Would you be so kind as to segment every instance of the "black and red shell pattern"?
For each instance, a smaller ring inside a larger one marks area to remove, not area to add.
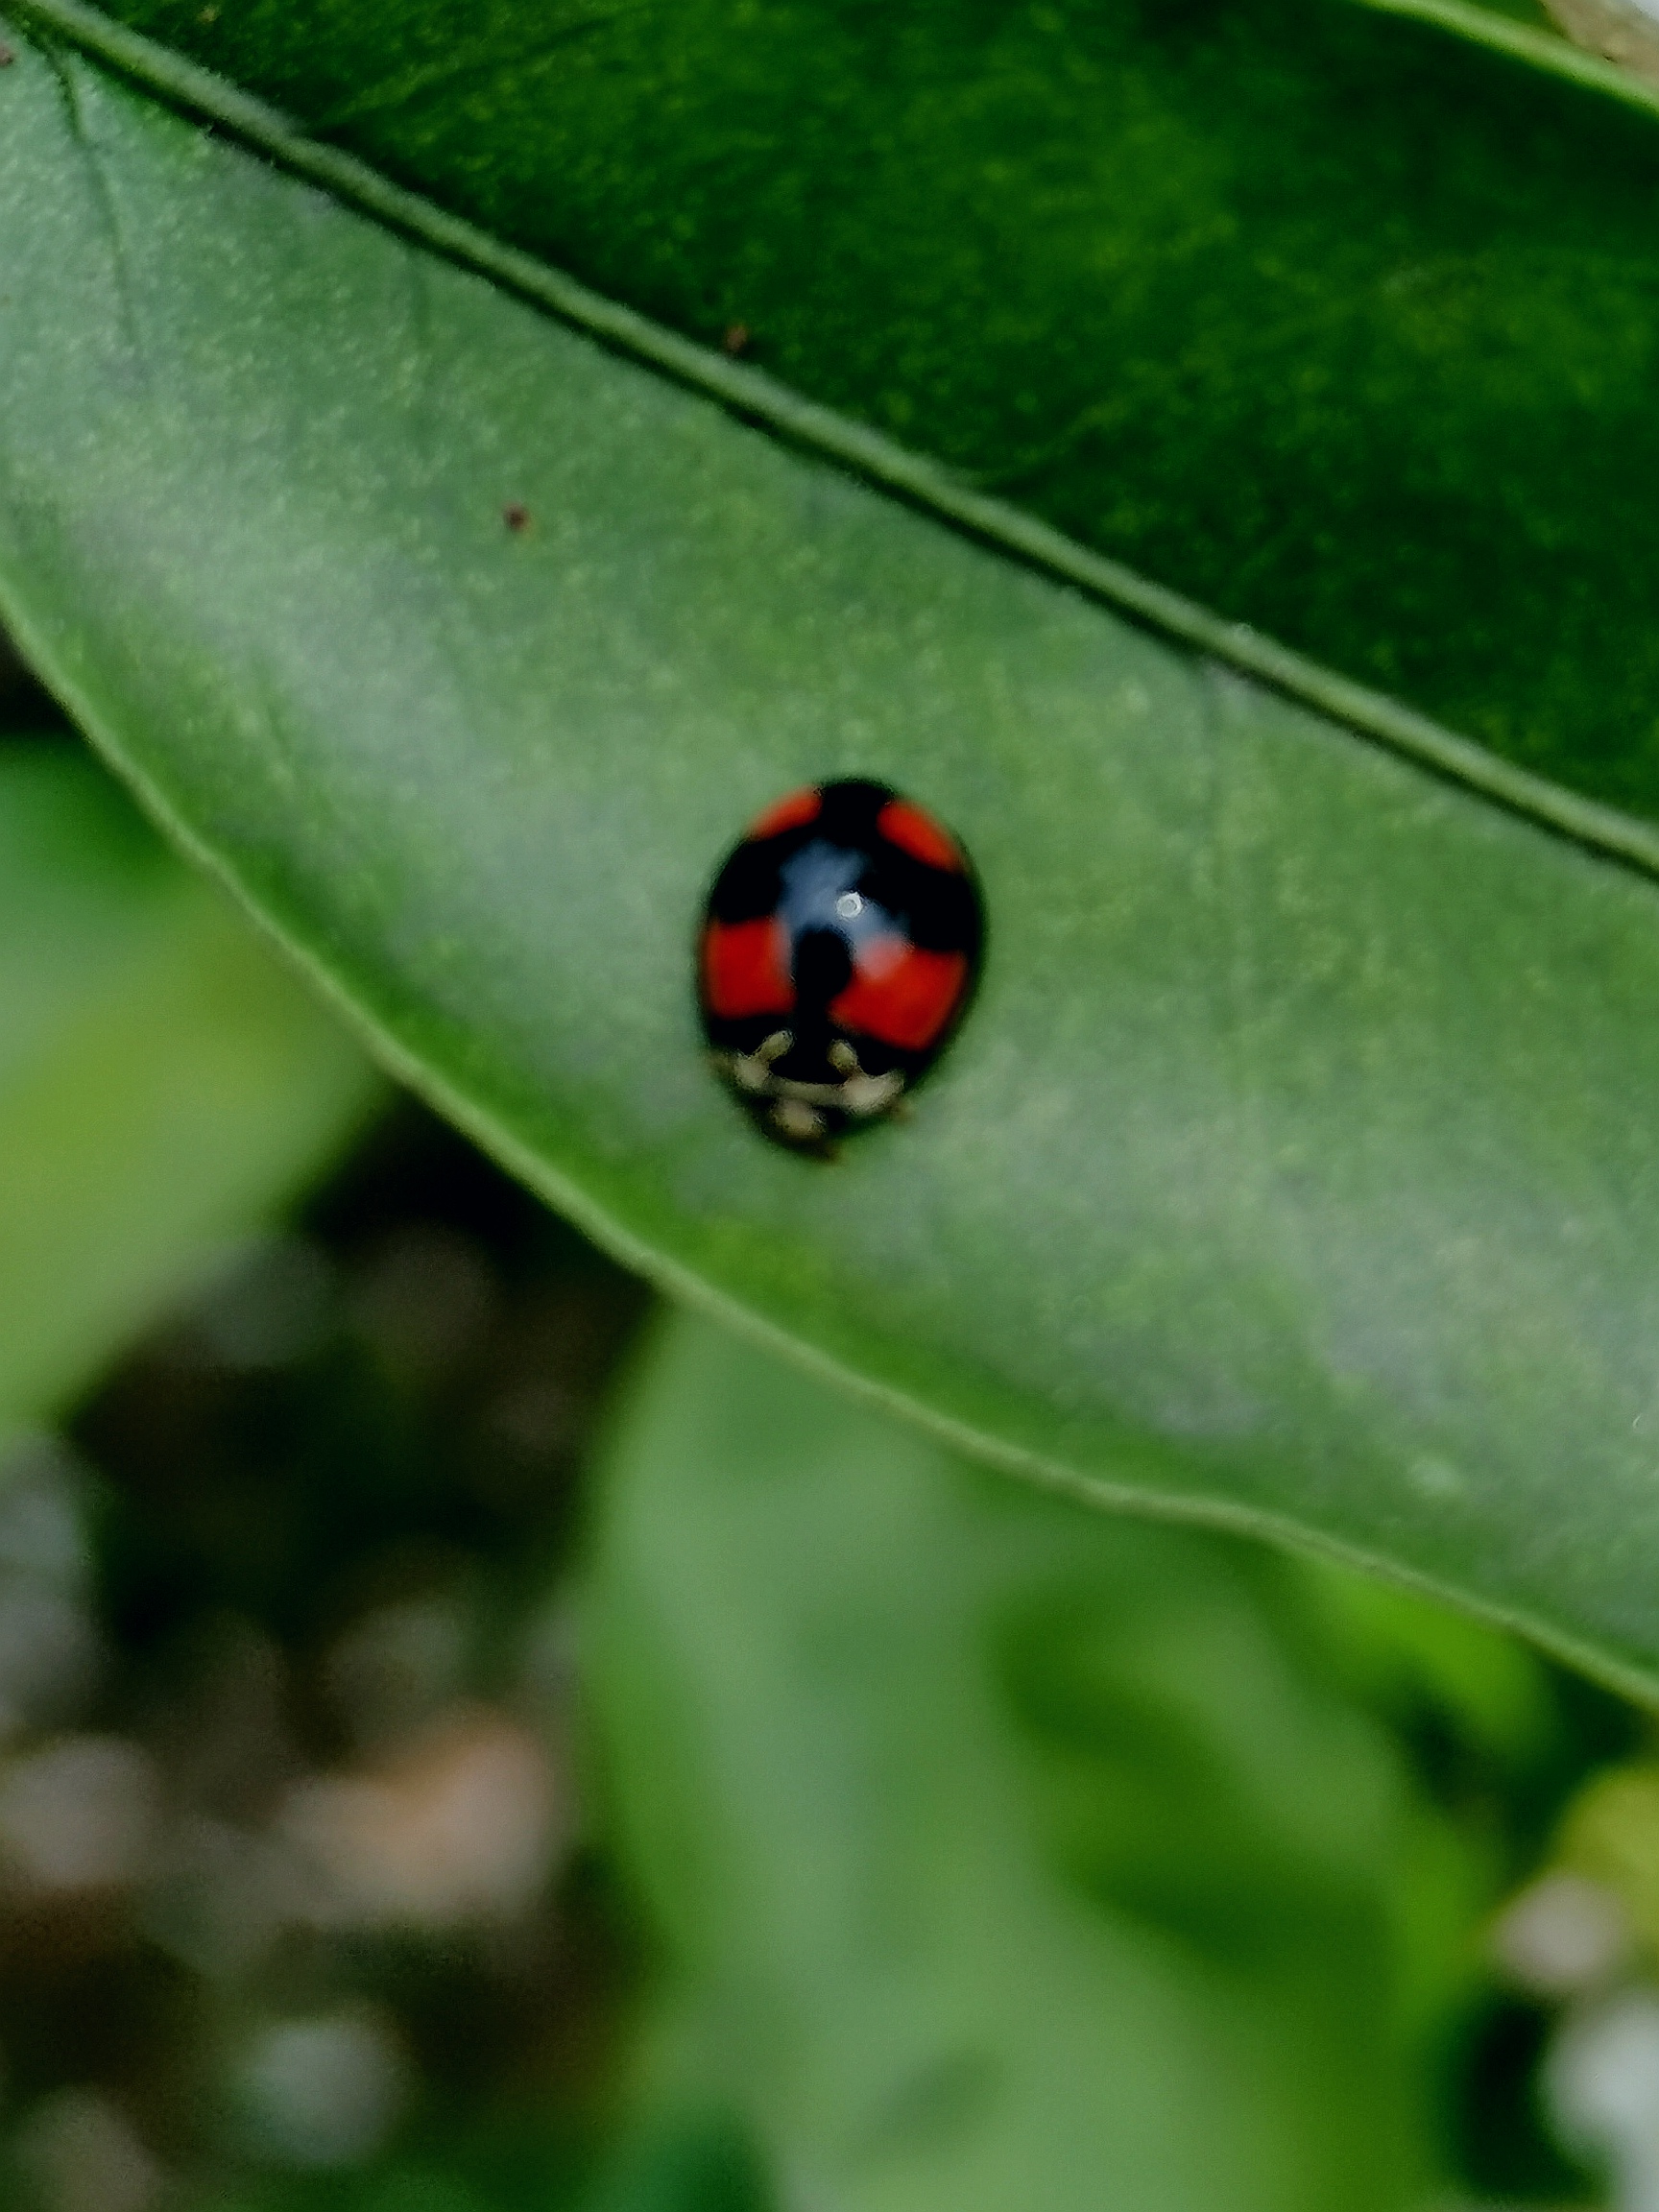
[[[724,863],[709,894],[698,948],[698,986],[704,1029],[717,1070],[767,1135],[791,1147],[822,1152],[838,1137],[886,1117],[933,1065],[958,1026],[976,983],[984,943],[983,907],[972,865],[957,839],[926,810],[879,782],[850,779],[799,789],[763,812]]]

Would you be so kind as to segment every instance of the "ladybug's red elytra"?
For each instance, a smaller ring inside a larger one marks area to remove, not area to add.
[[[704,1028],[716,1070],[767,1136],[794,1149],[824,1154],[836,1138],[882,1119],[933,1066],[962,1019],[977,977],[985,936],[982,902],[971,864],[958,840],[925,809],[878,781],[849,779],[795,790],[763,812],[725,861],[709,895],[699,939],[697,982]]]

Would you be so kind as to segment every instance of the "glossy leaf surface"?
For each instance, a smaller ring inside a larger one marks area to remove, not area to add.
[[[613,1455],[587,1599],[586,1664],[621,1844],[673,1961],[652,2078],[656,2095],[733,2102],[788,2201],[846,2212],[998,2212],[1014,2200],[1070,2212],[1112,2202],[1145,2212],[1372,2212],[1415,2201],[1425,2152],[1406,2065],[1392,1899],[1409,1822],[1402,1775],[1382,1734],[1326,1687],[1296,1640],[1292,1580],[1280,1561],[1232,1543],[1091,1515],[968,1470],[926,1442],[699,1323],[679,1326],[641,1380]]]
[[[9,210],[0,312],[0,599],[82,721],[431,1094],[621,1253],[902,1402],[1005,1464],[1141,1504],[1308,1536],[1416,1575],[1641,1680],[1659,1663],[1656,1412],[1659,913],[1652,880],[1393,756],[777,443],[65,57],[16,37],[19,57],[0,78],[0,201]],[[992,950],[974,1015],[908,1126],[878,1130],[830,1169],[762,1146],[712,1084],[697,1051],[687,946],[709,873],[746,819],[777,795],[821,774],[873,773],[909,791],[964,834],[986,886]]]
[[[168,854],[109,780],[77,750],[0,744],[0,1432],[52,1414],[232,1238],[247,1233],[322,1164],[370,1108],[375,1084],[359,1051],[277,964],[230,904]]]
[[[1483,49],[1437,25],[1332,0],[679,0],[668,8],[609,0],[119,0],[114,12],[180,45],[396,177],[710,345],[741,325],[748,359],[996,487],[1084,541],[1595,795],[1659,811],[1659,568],[1648,519],[1659,493],[1659,427],[1649,401],[1659,359],[1659,124],[1639,86],[1631,108],[1561,78],[1578,59],[1545,37],[1527,60]]]

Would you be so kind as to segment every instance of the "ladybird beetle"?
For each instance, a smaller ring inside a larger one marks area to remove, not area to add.
[[[698,943],[698,978],[703,1025],[716,1070],[768,1136],[792,1148],[824,1154],[835,1138],[885,1118],[935,1063],[964,1013],[977,976],[984,937],[983,910],[974,873],[960,843],[926,810],[879,782],[848,779],[795,790],[762,813],[724,862],[709,895]]]

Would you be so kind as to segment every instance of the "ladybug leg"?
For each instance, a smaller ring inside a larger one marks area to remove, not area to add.
[[[904,1084],[904,1077],[896,1070],[882,1075],[869,1075],[863,1069],[854,1045],[839,1038],[829,1046],[829,1061],[843,1078],[837,1102],[844,1111],[861,1120],[896,1111]]]
[[[774,1086],[771,1070],[773,1063],[787,1053],[793,1043],[792,1033],[785,1029],[773,1032],[750,1054],[732,1054],[717,1062],[740,1090],[762,1097],[771,1094]]]
[[[774,1100],[767,1117],[773,1128],[789,1142],[805,1145],[815,1145],[823,1140],[827,1131],[826,1118],[814,1107],[797,1098],[782,1096]]]
[[[847,1112],[860,1119],[895,1113],[901,1103],[905,1078],[896,1070],[878,1076],[863,1074],[851,1075],[842,1083],[840,1102]]]

